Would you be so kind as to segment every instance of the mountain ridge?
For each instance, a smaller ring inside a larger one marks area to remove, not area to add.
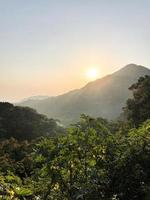
[[[38,101],[34,100],[29,102],[27,101],[21,103],[18,105],[24,106],[28,106],[36,109],[39,113],[45,114],[49,117],[60,119],[64,124],[68,124],[74,122],[79,119],[80,114],[83,113],[90,115],[94,117],[102,117],[110,119],[114,119],[120,115],[122,107],[125,105],[126,100],[131,97],[131,93],[128,89],[130,85],[137,81],[140,76],[150,75],[150,69],[140,65],[133,64],[129,64],[113,73],[96,80],[88,83],[84,86],[82,88],[73,90],[61,95],[44,99]]]

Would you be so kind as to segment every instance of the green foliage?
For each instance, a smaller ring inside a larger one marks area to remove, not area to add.
[[[30,143],[26,141],[19,142],[16,140],[12,138],[8,140],[4,140],[0,142],[0,171],[2,172],[11,171],[18,175],[22,178],[23,177],[25,177],[31,173],[33,165],[31,154],[34,145],[33,141],[32,143]]]
[[[124,146],[120,156],[119,155],[120,160],[116,166],[117,167],[113,179],[112,185],[118,193],[119,199],[137,199],[135,200],[141,199],[145,199],[148,193],[149,193],[150,185],[149,177],[150,171],[150,158],[149,160],[150,154],[150,121],[147,121],[141,126],[137,129],[131,129],[126,137],[122,145]]]
[[[13,106],[12,104],[6,103],[0,103],[0,138],[4,139],[8,138],[13,137],[19,140],[30,140],[36,138],[36,137],[52,135],[50,136],[56,136],[57,134],[58,133],[63,131],[63,128],[62,128],[58,126],[56,121],[52,119],[48,119],[46,116],[39,114],[34,110],[30,108],[27,107],[23,108],[24,107]]]
[[[35,153],[35,159],[37,166],[41,169],[38,172],[38,177],[37,183],[40,185],[44,185],[41,183],[45,182],[42,194],[42,199],[55,199],[57,193],[57,199],[61,198],[66,199],[87,199],[91,196],[95,195],[95,198],[102,198],[102,195],[100,191],[100,187],[103,190],[106,179],[104,165],[105,161],[105,141],[107,136],[109,132],[106,128],[97,121],[89,118],[83,115],[81,122],[75,126],[69,128],[66,136],[61,137],[56,140],[43,139],[39,145],[38,143]],[[96,127],[100,132],[93,128]]]
[[[139,78],[138,82],[134,84],[129,88],[133,93],[133,99],[129,99],[127,100],[127,104],[125,108],[124,107],[124,112],[127,118],[131,123],[131,125],[136,127],[141,123],[150,118],[150,76],[147,76]]]
[[[23,182],[19,177],[15,175],[11,172],[7,172],[7,174],[0,174],[0,198],[3,199],[17,199],[15,200],[23,199],[23,197],[28,198],[32,196],[33,196],[33,187],[32,185],[28,183],[28,186],[23,186]]]
[[[38,169],[35,174],[34,177],[36,187],[35,194],[40,195],[42,199],[67,199],[71,200],[78,199],[85,199],[87,200],[96,199],[113,200],[111,199],[128,200],[145,200],[149,194],[150,190],[149,173],[150,175],[150,122],[148,121],[143,124],[139,129],[132,129],[126,134],[122,133],[120,130],[113,135],[106,127],[99,123],[99,120],[92,119],[86,116],[82,116],[81,122],[76,125],[69,128],[66,135],[54,140],[45,138],[36,146],[34,154],[36,167]]]
[[[37,141],[30,143],[26,141],[20,142],[14,139],[1,141],[0,152],[1,159],[0,168],[0,193],[3,197],[3,199],[31,199],[56,200],[62,199],[71,200],[98,200],[132,200],[145,200],[149,199],[150,189],[150,183],[149,179],[150,169],[150,121],[147,121],[137,129],[135,128],[125,132],[122,132],[122,125],[120,128],[116,127],[116,132],[111,133],[111,129],[107,122],[105,127],[103,119],[94,119],[84,115],[82,115],[80,122],[69,127],[65,135],[53,138],[44,137]],[[114,131],[114,126],[113,124],[112,129]]]

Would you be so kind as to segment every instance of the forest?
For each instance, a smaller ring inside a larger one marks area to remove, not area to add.
[[[128,89],[133,92],[133,97],[127,100],[120,117],[115,121],[109,121],[100,117],[94,118],[81,113],[80,121],[67,127],[63,127],[56,119],[50,119],[43,115],[39,114],[31,108],[15,106],[9,103],[4,102],[0,103],[0,199],[7,200],[150,200],[150,76],[143,76]]]

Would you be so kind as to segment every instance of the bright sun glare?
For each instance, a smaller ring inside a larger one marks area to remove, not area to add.
[[[97,70],[95,68],[91,68],[93,69],[89,69],[87,72],[87,75],[88,79],[93,80],[95,80],[97,78],[98,74]]]

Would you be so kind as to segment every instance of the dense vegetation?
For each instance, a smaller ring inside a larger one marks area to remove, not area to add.
[[[150,118],[150,76],[147,76],[139,78],[138,82],[134,84],[129,88],[133,93],[133,99],[128,99],[127,104],[127,105],[124,109],[128,120],[130,121],[132,125],[137,127],[140,123],[145,121],[145,120]]]
[[[59,134],[63,130],[58,127],[54,130],[59,133],[44,135],[44,132],[39,132],[34,139],[30,136],[30,140],[24,140],[24,129],[18,131],[17,128],[26,126],[27,121],[25,121],[23,126],[23,120],[20,121],[21,125],[16,127],[17,138],[13,128],[12,136],[15,138],[10,138],[11,135],[3,135],[0,147],[0,191],[1,199],[27,199],[57,200],[61,199],[66,200],[149,200],[150,198],[150,108],[150,77],[148,76],[139,79],[138,83],[134,84],[131,88],[133,91],[133,99],[127,101],[126,107],[124,108],[127,119],[125,122],[112,122],[99,118],[95,119],[85,115],[81,115],[81,119],[79,123],[72,125],[65,130],[65,134]],[[14,127],[12,121],[18,119],[20,115],[16,114],[17,118],[11,117],[6,126],[3,125],[6,123],[1,123],[1,127],[2,133],[6,133],[8,127]],[[38,121],[33,128],[36,134],[34,127],[39,126]],[[18,107],[12,109],[24,109]],[[44,121],[45,124],[45,117],[41,116]],[[32,120],[30,117],[30,122],[32,125]],[[21,137],[21,142],[19,137],[19,132]],[[46,117],[46,122],[49,121]],[[21,136],[23,132],[23,137]]]
[[[62,131],[60,126],[59,128],[56,121],[53,119],[48,119],[46,116],[39,114],[33,109],[26,107],[13,106],[12,104],[8,103],[0,103],[0,138],[8,138],[13,137],[19,140],[26,140],[26,139],[30,140],[40,136],[52,135],[55,136],[57,132]]]

